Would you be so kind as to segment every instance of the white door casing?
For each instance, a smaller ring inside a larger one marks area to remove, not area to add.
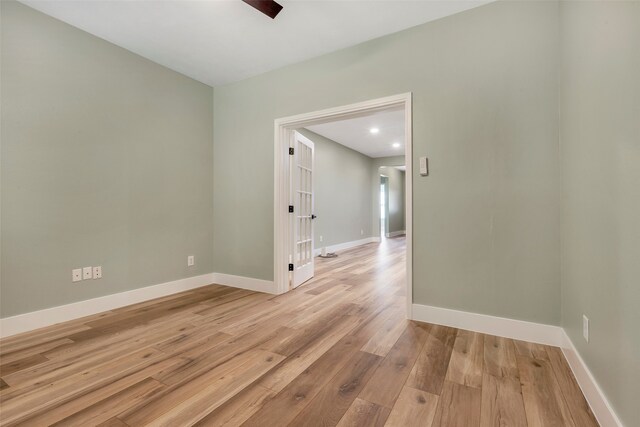
[[[342,106],[276,119],[274,123],[274,143],[275,149],[274,172],[274,293],[281,294],[291,290],[291,273],[288,268],[292,260],[293,226],[287,208],[291,200],[292,188],[293,162],[288,150],[294,139],[294,130],[309,126],[355,117],[401,105],[405,111],[405,162],[407,179],[405,180],[406,208],[406,294],[407,318],[412,319],[413,294],[412,289],[413,277],[412,240],[412,208],[413,204],[412,193],[413,176],[412,123],[412,93],[405,93]]]
[[[293,241],[291,245],[292,251],[291,258],[294,266],[290,283],[294,289],[314,276],[314,258],[313,221],[315,217],[314,212],[313,184],[314,143],[296,131],[293,135],[293,143],[294,153],[292,157],[292,188],[290,205],[294,207],[291,217],[293,231],[292,235]]]

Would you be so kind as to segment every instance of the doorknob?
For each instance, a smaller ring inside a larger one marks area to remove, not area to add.
[[[314,219],[318,217],[314,214],[312,214],[311,217],[311,219]]]

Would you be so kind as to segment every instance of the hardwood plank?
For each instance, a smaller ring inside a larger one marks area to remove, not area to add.
[[[0,340],[0,356],[4,357],[7,354],[25,350],[38,345],[45,346],[66,338],[70,335],[77,332],[90,329],[88,326],[76,322],[71,323],[55,325],[29,332],[8,337]]]
[[[203,322],[210,322],[222,319],[226,316],[235,314],[239,311],[243,311],[248,309],[257,305],[265,304],[273,295],[250,293],[234,300],[224,302],[224,304],[212,305],[205,301],[203,306],[204,307],[198,310],[194,310],[194,313],[200,316]]]
[[[549,360],[545,345],[517,340],[513,340],[516,349],[516,353],[519,355],[541,360]]]
[[[502,377],[519,378],[519,374],[516,357],[515,345],[511,339],[489,335],[485,335],[484,342],[484,372],[497,377]]]
[[[127,388],[63,419],[51,425],[58,426],[75,426],[82,427],[90,425],[97,425],[107,421],[132,406],[151,397],[166,386],[152,378],[148,378]]]
[[[183,366],[179,369],[172,371],[164,372],[160,375],[155,376],[156,379],[168,385],[182,385],[195,380],[199,377],[207,374],[213,370],[237,357],[243,355],[247,352],[260,347],[263,342],[267,341],[277,335],[280,331],[271,329],[267,331],[263,330],[254,330],[248,334],[240,336],[234,336],[220,344],[218,343],[200,345],[182,353],[182,357],[186,357],[190,359],[190,363]]]
[[[385,426],[392,427],[432,427],[439,399],[437,395],[431,394],[427,392],[409,387],[404,387],[401,392],[389,416]]]
[[[407,386],[428,392],[433,394],[440,395],[447,371],[454,344],[457,331],[456,329],[438,325],[434,325],[430,328],[428,338],[422,351],[419,356],[407,380]]]
[[[315,336],[314,340],[307,343],[285,359],[282,363],[263,377],[259,382],[259,384],[274,391],[280,391],[331,348],[359,323],[359,319],[349,316],[343,316],[338,319],[339,321],[333,324],[333,328],[326,330],[319,336]]]
[[[73,361],[79,359],[84,359],[88,356],[107,351],[113,351],[114,346],[124,344],[132,347],[136,344],[145,345],[163,340],[173,335],[178,335],[194,327],[188,323],[189,315],[184,313],[174,313],[141,325],[134,325],[130,328],[116,331],[105,331],[93,328],[71,335],[73,342],[67,345],[57,347],[42,353],[51,360],[58,360]]]
[[[563,396],[576,425],[582,427],[590,427],[599,425],[579,387],[575,378],[569,366],[560,349],[556,347],[547,347],[547,352],[554,372]]]
[[[334,329],[340,329],[345,322],[355,326],[358,319],[343,315],[344,309],[343,305],[337,303],[332,309],[310,323],[302,329],[292,329],[292,324],[284,327],[291,329],[291,333],[283,335],[283,339],[266,343],[261,347],[267,350],[290,357],[294,353],[327,335],[332,333]]]
[[[129,426],[118,418],[114,417],[104,422],[99,424],[97,427],[129,427]]]
[[[1,377],[0,379],[0,390],[3,390],[9,388],[9,386]]]
[[[319,295],[325,292],[332,290],[335,286],[335,282],[329,278],[324,278],[318,281],[310,286],[309,285],[305,293],[312,295]],[[349,283],[345,281],[343,284],[351,287]]]
[[[388,408],[392,408],[402,389],[428,337],[429,325],[410,322],[401,336],[376,370],[373,376],[360,394],[361,398]]]
[[[119,392],[150,377],[155,374],[164,370],[168,370],[185,363],[189,362],[179,358],[168,358],[153,363],[114,381],[106,384],[62,402],[53,407],[31,412],[27,418],[23,418],[20,423],[26,426],[41,425],[49,425],[59,421],[102,401]]]
[[[3,353],[0,357],[1,363],[8,363],[31,356],[38,354],[44,355],[46,358],[46,352],[65,345],[73,344],[74,342],[67,338],[53,340],[44,342],[39,344],[35,344],[12,352]]]
[[[134,335],[125,334],[127,338],[115,340],[110,338],[105,340],[104,344],[84,342],[66,349],[60,348],[54,349],[57,353],[50,357],[54,359],[49,362],[5,376],[7,382],[18,389],[26,390],[43,383],[53,382],[78,373],[86,369],[99,366],[149,347],[155,339],[161,339],[174,334],[178,334],[187,329],[184,325],[170,327],[164,326],[159,330],[150,329],[148,334],[144,334],[144,331],[139,331]]]
[[[348,302],[348,298],[354,294],[348,292],[344,286],[336,286],[333,291],[328,291],[319,296],[310,296],[307,301],[300,305],[298,310],[294,317],[287,322],[286,326],[296,329],[304,328],[318,320],[325,319],[333,314],[341,314],[347,311],[352,304]]]
[[[234,369],[230,369],[222,376],[218,376],[205,387],[175,406],[171,410],[156,418],[147,425],[152,426],[175,426],[192,425],[201,419],[238,393],[284,358],[283,356],[257,349],[248,361]]]
[[[527,420],[530,426],[576,426],[565,402],[549,361],[537,359],[526,356],[518,355],[517,358],[521,381],[523,397]]]
[[[194,329],[185,331],[179,335],[171,337],[154,345],[154,348],[164,352],[184,352],[198,346],[206,345],[208,348],[212,348],[229,340],[233,337],[232,336],[218,331],[202,328],[200,329]]]
[[[213,328],[219,330],[229,325],[232,325],[251,317],[255,318],[261,313],[268,313],[279,307],[279,304],[270,299],[264,301],[262,296],[256,304],[255,301],[256,297],[254,296],[251,303],[230,310],[226,309],[219,312],[215,311],[203,314],[202,311],[195,311],[199,317],[190,322],[197,326]]]
[[[84,371],[56,381],[39,386],[31,387],[25,392],[19,389],[14,391],[12,386],[9,392],[3,395],[2,404],[3,421],[7,423],[14,422],[26,417],[35,412],[42,412],[106,385],[139,370],[140,366],[148,366],[162,356],[157,350],[147,349],[89,370]]]
[[[205,301],[211,296],[206,294],[194,293],[186,295],[182,298],[165,303],[158,304],[138,311],[126,312],[106,318],[85,323],[91,328],[104,334],[109,334],[129,329],[175,313],[188,312],[188,310],[196,307],[198,303]],[[71,339],[75,340],[73,336]]]
[[[346,366],[342,369],[322,388],[318,394],[300,413],[289,425],[294,426],[315,426],[336,425],[347,411],[382,359],[381,357],[370,353],[359,351]]]
[[[364,342],[348,335],[337,343],[320,358],[301,373],[281,391],[242,425],[246,427],[252,426],[261,427],[267,425],[285,425],[291,422],[298,414],[319,392],[324,385],[344,366],[359,349]]]
[[[519,379],[509,376],[502,376],[498,377],[485,373],[482,386],[481,418],[480,423],[480,427],[500,427],[504,426],[517,427],[528,427],[525,411],[521,388]]]
[[[258,385],[252,385],[243,390],[197,422],[194,426],[214,426],[218,427],[225,426],[238,426],[242,424],[265,404],[269,400],[277,393]]]
[[[0,366],[0,376],[4,377],[11,374],[49,361],[46,357],[40,354],[36,354],[24,358],[5,363]]]
[[[359,398],[356,398],[337,425],[339,427],[383,427],[390,413],[390,409],[380,405],[375,404]]]
[[[364,351],[381,356],[386,356],[407,326],[408,322],[403,313],[397,312],[392,316],[386,320],[381,329],[363,346],[361,350]]]
[[[439,399],[437,408],[433,423],[433,427],[472,427],[479,426],[481,410],[481,390],[473,387],[466,386],[453,382],[445,381],[441,395]]]
[[[483,379],[482,374],[483,370],[484,350],[484,336],[479,333],[463,330],[458,330],[454,344],[446,376],[446,380],[472,387],[481,388]]]
[[[261,350],[244,351],[224,363],[219,364],[205,372],[202,372],[197,376],[168,387],[151,398],[117,416],[126,423],[132,425],[147,425],[161,418],[173,415],[174,408],[185,408],[180,405],[192,398],[195,405],[200,403],[198,395],[206,390],[207,393],[213,391],[211,388],[212,384],[218,384],[221,388],[228,385],[228,377],[235,378],[247,363],[255,362],[258,367],[268,366],[272,367],[282,356],[267,353]]]

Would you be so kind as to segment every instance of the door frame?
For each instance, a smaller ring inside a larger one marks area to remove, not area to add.
[[[381,183],[384,178],[385,196],[384,204],[385,206],[384,229],[384,233],[383,233],[381,209],[380,208],[380,197],[378,197],[378,202],[376,206],[378,207],[378,211],[380,211],[378,225],[377,229],[380,233],[380,239],[388,237],[389,221],[388,212],[389,214],[389,177],[378,172],[379,180]],[[378,167],[378,171],[381,169]],[[382,187],[383,184],[379,185]]]
[[[413,276],[412,261],[412,247],[413,235],[412,212],[413,202],[412,198],[413,164],[412,141],[412,92],[385,97],[333,108],[276,119],[274,123],[274,146],[275,150],[274,163],[274,289],[278,295],[290,291],[291,275],[289,271],[291,235],[290,222],[288,207],[291,196],[291,160],[289,154],[289,150],[294,130],[300,128],[332,121],[357,117],[387,108],[403,106],[405,114],[405,154],[406,176],[410,178],[405,180],[406,249],[406,308],[407,318],[412,319],[412,304],[413,300],[412,289]]]

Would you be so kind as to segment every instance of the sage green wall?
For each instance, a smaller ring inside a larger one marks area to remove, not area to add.
[[[640,418],[640,311],[637,307],[640,303],[640,1],[612,1],[608,2],[563,2],[561,6],[562,49],[561,120],[562,196],[562,324],[625,426],[638,425]],[[590,340],[588,344],[582,337],[582,314],[590,318]]]
[[[1,2],[1,220],[1,316],[5,317],[213,271],[213,199],[213,96],[212,89],[14,1]],[[103,267],[103,279],[71,283],[71,269],[95,264]],[[186,255],[196,255],[196,267],[186,268]]]
[[[314,211],[317,216],[314,225],[314,243],[316,248],[363,239],[370,237],[371,225],[371,212],[372,194],[370,190],[370,184],[371,158],[338,143],[306,129],[300,129],[299,132],[314,142]],[[324,238],[320,243],[320,236]]]
[[[413,166],[416,171],[418,156],[429,155],[432,174],[428,177],[413,176],[414,228],[414,301],[418,303],[552,324],[560,323],[558,103],[558,3],[551,1],[500,1],[226,86],[216,87],[214,103],[214,271],[273,280],[273,220],[274,154],[273,131],[276,118],[412,91],[413,95]]]
[[[405,173],[393,167],[381,166],[378,171],[378,175],[382,174],[388,177],[387,225],[387,233],[391,233],[405,230],[405,180]]]

